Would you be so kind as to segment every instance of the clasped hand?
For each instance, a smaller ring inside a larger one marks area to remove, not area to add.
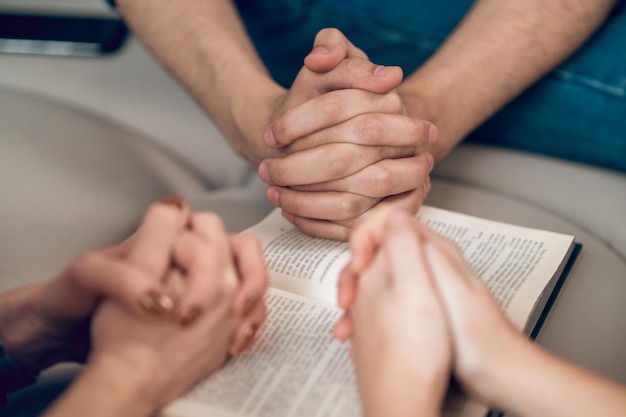
[[[314,48],[308,56],[292,87],[277,100],[270,125],[264,135],[265,145],[281,152],[281,156],[263,160],[258,167],[259,176],[268,184],[266,196],[271,203],[282,209],[285,217],[304,232],[320,237],[347,240],[351,230],[374,206],[393,205],[414,214],[421,205],[430,188],[429,174],[435,162],[426,149],[437,140],[436,127],[431,123],[408,116],[403,100],[395,89],[402,80],[402,70],[398,67],[386,67],[373,64],[364,52],[354,46],[336,29],[323,29],[316,37]]]
[[[498,405],[494,388],[517,352],[529,343],[508,321],[482,281],[473,272],[455,244],[434,232],[406,213],[386,209],[378,211],[355,230],[350,242],[352,260],[340,276],[339,304],[347,313],[334,329],[335,337],[341,340],[352,339],[359,386],[367,415],[409,415],[419,411],[424,415],[440,415],[442,401],[452,374],[466,393],[489,405]],[[389,409],[390,404],[397,413]]]
[[[263,296],[268,284],[261,248],[257,239],[247,235],[229,236],[218,216],[211,213],[192,213],[180,199],[173,198],[151,206],[135,235],[118,245],[82,256],[55,279],[26,286],[3,295],[2,338],[6,348],[25,367],[38,371],[60,361],[87,361],[87,366],[96,363],[107,363],[106,370],[121,369],[128,370],[112,377],[124,379],[131,368],[133,375],[141,375],[150,409],[155,409],[174,399],[200,378],[219,367],[229,355],[241,354],[252,345],[266,315]]]

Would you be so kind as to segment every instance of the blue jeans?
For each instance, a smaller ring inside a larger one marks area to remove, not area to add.
[[[626,172],[626,9],[617,7],[601,28],[578,52],[504,108],[467,137],[465,141],[485,143],[537,153]],[[375,63],[401,66],[406,74],[413,72],[433,53],[458,23],[472,4],[473,0],[360,0],[237,0],[242,17],[259,53],[275,79],[284,86],[290,85],[311,48],[316,32],[325,27],[337,27],[356,45],[364,50]]]

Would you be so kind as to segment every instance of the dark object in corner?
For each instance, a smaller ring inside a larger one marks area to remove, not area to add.
[[[30,15],[24,14],[0,13],[0,52],[22,54],[36,54],[66,56],[95,56],[112,54],[120,49],[129,35],[129,30],[123,21],[118,18],[71,16]]]

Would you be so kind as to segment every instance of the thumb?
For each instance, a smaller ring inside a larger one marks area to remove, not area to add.
[[[306,68],[315,73],[325,73],[333,69],[342,61],[347,58],[356,58],[369,59],[363,51],[352,44],[340,30],[332,28],[327,28],[319,31],[315,38],[313,48],[304,61]]]

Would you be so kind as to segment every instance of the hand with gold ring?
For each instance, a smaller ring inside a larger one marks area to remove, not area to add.
[[[49,417],[61,416],[71,410],[72,415],[94,414],[94,410],[103,415],[149,415],[179,396],[200,379],[219,368],[227,360],[229,348],[235,339],[240,316],[237,310],[236,295],[244,285],[238,274],[253,263],[239,261],[231,243],[232,239],[218,216],[212,213],[194,213],[168,250],[170,255],[160,274],[173,301],[174,309],[162,315],[157,308],[160,320],[145,320],[112,299],[104,301],[94,316],[91,328],[91,349],[86,368],[72,388],[50,411]],[[109,385],[117,395],[110,394],[99,403],[93,392],[98,392]],[[260,250],[247,253],[247,257],[262,261]],[[132,404],[125,403],[125,398],[132,398]]]
[[[85,361],[90,344],[89,326],[94,312],[104,298],[115,299],[133,314],[146,320],[162,319],[174,310],[174,302],[162,280],[164,274],[170,264],[172,246],[189,222],[190,208],[179,198],[168,198],[149,207],[136,233],[122,243],[103,250],[90,252],[81,256],[54,279],[39,282],[17,288],[0,296],[0,333],[5,348],[23,367],[36,372],[61,361]]]
[[[229,236],[218,216],[210,213],[192,213],[180,198],[168,198],[149,209],[136,233],[124,242],[111,248],[84,255],[55,279],[23,287],[0,296],[0,333],[7,351],[26,369],[35,372],[60,361],[88,360],[85,369],[64,395],[47,411],[46,416],[91,415],[120,415],[129,413],[146,416],[176,397],[198,380],[223,364],[229,353],[239,354],[249,348],[265,318],[264,294],[267,280],[260,243],[252,236]]]
[[[234,275],[238,283],[232,302],[232,307],[237,323],[228,351],[233,356],[240,355],[251,347],[266,317],[266,309],[264,297],[268,284],[268,277],[259,240],[254,236],[245,234],[230,236],[224,241],[225,230],[221,221],[216,215],[209,213],[193,213],[191,220],[191,229],[182,234],[176,245],[176,263],[192,263],[211,262],[211,258],[207,253],[203,253],[200,245],[195,245],[195,241],[203,239],[207,242],[211,242],[223,252],[223,256],[230,256]],[[180,318],[183,324],[187,324],[204,310],[197,298],[210,283],[204,276],[196,276],[186,271],[184,294],[179,302]]]

